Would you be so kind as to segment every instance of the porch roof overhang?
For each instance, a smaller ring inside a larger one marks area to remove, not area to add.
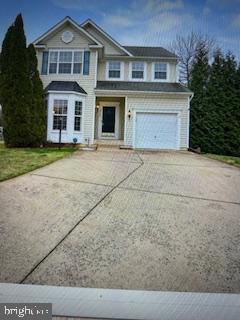
[[[184,86],[179,83],[157,82],[144,82],[122,81],[97,81],[97,85],[95,89],[96,94],[97,93],[106,92],[124,92],[128,93],[128,92],[132,93],[136,92],[141,93],[139,92],[146,93],[153,93],[174,94],[178,94],[193,95],[193,92],[188,89],[188,88]]]
[[[45,88],[45,92],[47,93],[54,92],[58,92],[58,93],[62,92],[66,93],[67,92],[71,92],[75,93],[82,94],[86,95],[88,93],[75,81],[53,81]]]

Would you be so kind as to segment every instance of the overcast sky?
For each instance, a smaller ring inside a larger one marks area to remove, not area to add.
[[[240,0],[130,0],[42,0],[38,1],[30,0],[1,0],[0,22],[1,26],[0,31],[0,41],[1,43],[9,25],[14,21],[15,17],[20,11],[23,15],[28,42],[32,41],[67,15],[71,16],[76,22],[80,23],[89,17],[93,20],[118,41],[122,44],[129,45],[139,45],[168,46],[177,34],[185,35],[192,31],[200,31],[215,38],[224,51],[230,50],[240,59]]]

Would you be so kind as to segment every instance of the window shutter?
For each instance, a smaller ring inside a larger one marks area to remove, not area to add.
[[[41,74],[46,75],[48,72],[48,60],[49,52],[47,51],[43,51],[42,58],[42,67]]]
[[[83,71],[83,75],[88,75],[89,73],[90,56],[90,51],[84,51],[84,60]]]

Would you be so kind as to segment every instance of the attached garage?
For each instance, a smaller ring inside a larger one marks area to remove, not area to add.
[[[176,150],[180,148],[179,133],[180,127],[180,123],[178,113],[161,113],[153,112],[155,113],[147,112],[136,112],[135,129],[135,148],[154,149],[171,149]]]
[[[125,110],[124,133],[124,145],[130,148],[156,150],[187,150],[189,146],[189,130],[190,108],[190,103],[193,93],[186,87],[178,83],[145,82],[109,81],[97,81],[97,94],[103,96],[105,93],[108,97],[111,95],[119,97],[125,97]]]

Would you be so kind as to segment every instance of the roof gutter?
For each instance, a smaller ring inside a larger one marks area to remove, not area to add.
[[[45,93],[48,94],[76,94],[78,95],[85,96],[88,94],[86,93],[82,93],[74,91],[56,90],[46,90]]]
[[[119,90],[115,90],[103,89],[99,89],[95,88],[95,93],[102,92],[107,92],[114,93],[123,92],[129,94],[134,93],[151,94],[166,94],[182,95],[193,96],[193,92],[173,92],[155,91],[151,91],[133,90],[123,90],[125,89]]]
[[[160,56],[160,57],[142,56],[130,56],[114,55],[108,55],[104,56],[106,57],[105,59],[109,58],[114,59],[116,58],[117,59],[121,58],[129,60],[136,59],[142,59],[157,60],[161,59],[162,60],[173,60],[178,61],[178,58],[176,57],[164,57]]]

